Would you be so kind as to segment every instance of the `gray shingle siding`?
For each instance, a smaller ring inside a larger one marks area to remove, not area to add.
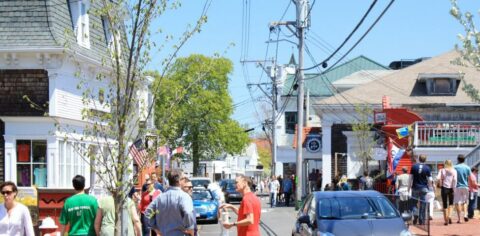
[[[65,47],[75,52],[91,58],[98,61],[107,56],[107,49],[105,41],[104,30],[102,24],[101,17],[91,13],[93,9],[102,7],[100,2],[96,1],[91,3],[89,13],[90,45],[90,49],[82,47],[76,42],[76,38],[73,34],[73,28],[69,10],[67,0],[20,0],[14,1],[4,0],[0,0],[0,48],[29,47]]]

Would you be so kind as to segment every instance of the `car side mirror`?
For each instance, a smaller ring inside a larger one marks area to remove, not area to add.
[[[401,214],[403,220],[406,221],[410,221],[412,218],[412,214],[408,213],[409,212],[405,212]]]
[[[311,227],[311,223],[309,215],[302,215],[304,216],[300,216],[297,221],[298,221],[299,224],[306,224],[310,227]]]

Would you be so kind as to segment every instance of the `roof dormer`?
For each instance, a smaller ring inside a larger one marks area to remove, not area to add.
[[[417,83],[424,84],[426,90],[426,95],[431,96],[455,96],[460,83],[463,77],[463,74],[459,73],[418,73]]]

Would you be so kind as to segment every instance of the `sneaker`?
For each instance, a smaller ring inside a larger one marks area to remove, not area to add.
[[[464,217],[464,221],[467,222],[470,220],[466,217]]]
[[[448,223],[451,224],[452,224],[452,222],[451,218],[449,218]]]

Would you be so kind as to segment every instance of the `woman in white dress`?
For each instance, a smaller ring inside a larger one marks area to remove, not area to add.
[[[0,205],[0,235],[19,236],[34,236],[33,226],[29,210],[26,206],[20,203],[15,200],[18,193],[17,187],[12,181],[7,181],[0,185],[1,194],[4,200],[4,203]]]

